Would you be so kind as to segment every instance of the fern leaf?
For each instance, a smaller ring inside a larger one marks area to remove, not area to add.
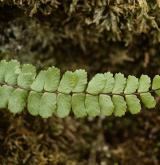
[[[56,91],[58,87],[60,79],[60,70],[54,67],[50,67],[50,68],[47,69],[49,70],[42,71],[38,74],[35,80],[31,86],[31,89],[36,90],[34,91],[41,92],[43,90],[47,91],[52,92]]]
[[[76,75],[77,79],[76,85],[74,87],[72,91],[73,92],[78,92],[76,93],[83,92],[84,92],[85,89],[87,84],[87,72],[84,70],[80,69],[78,70],[77,70],[73,73]]]
[[[124,92],[124,94],[131,94],[135,92],[136,92],[136,91],[138,88],[139,83],[138,82],[138,78],[134,77],[136,76],[130,76],[129,74],[126,85]]]
[[[159,97],[160,95],[160,76],[158,75],[156,75],[153,79],[152,85],[152,89],[156,91],[155,92]],[[158,89],[159,89],[159,90],[158,91]]]
[[[5,61],[7,60],[2,60],[0,63],[0,83],[3,83],[4,81],[5,76],[5,72],[7,67],[8,62]]]
[[[154,98],[151,94],[152,93],[146,92],[148,93],[141,93],[140,95],[142,102],[146,108],[151,109],[149,108],[154,108],[156,104],[156,102]]]
[[[129,112],[132,114],[136,114],[140,112],[141,108],[140,100],[138,99],[136,95],[126,95],[125,97]]]
[[[103,93],[111,93],[113,89],[114,85],[114,78],[112,73],[108,72],[106,73],[104,73],[105,78],[106,80],[105,87],[103,89]]]
[[[58,91],[63,93],[67,94],[71,93],[73,88],[75,87],[77,82],[77,77],[75,73],[74,75],[74,73],[70,71],[66,71],[63,76],[60,82],[58,89]]]
[[[7,84],[12,85],[16,85],[17,83],[17,79],[18,75],[20,72],[20,63],[19,62],[15,60],[10,60],[12,61],[9,61],[6,68],[5,67],[6,71],[5,69],[5,75],[4,80]]]
[[[31,91],[29,94],[28,98],[28,102],[27,107],[28,111],[31,115],[36,116],[39,114],[40,101],[42,94],[43,93],[39,93],[37,92]]]
[[[44,89],[46,91],[53,92],[57,90],[60,80],[60,70],[54,67],[52,67],[48,68],[49,69],[45,72],[45,76]]]
[[[144,92],[148,92],[151,85],[151,81],[150,77],[149,77],[146,75],[141,75],[140,79],[139,80],[139,86],[138,91],[139,93]]]
[[[86,91],[91,94],[99,94],[104,89],[106,81],[106,79],[104,75],[105,74],[97,74],[89,81],[88,86]]]
[[[79,118],[79,117],[83,117],[87,115],[85,105],[85,94],[81,93],[77,94],[73,94],[72,97],[72,110],[75,116]]]
[[[34,79],[35,79],[36,74],[36,70],[35,66],[34,66],[30,64],[24,64],[23,66],[22,64],[22,68],[21,71],[18,76],[17,81],[18,86],[26,89],[30,88],[31,84],[32,84]]]
[[[23,111],[25,107],[27,98],[27,91],[22,89],[15,89],[11,94],[9,98],[8,107],[8,108],[10,111],[11,112],[15,114],[15,113],[19,113]]]
[[[126,83],[126,79],[123,74],[119,73],[118,73],[116,74],[115,75],[115,82],[114,87],[112,93],[114,94],[118,94],[122,93],[125,87]]]
[[[55,93],[51,93],[45,92],[41,97],[39,107],[40,105],[38,113],[39,113],[39,114],[42,118],[46,118],[51,117],[56,110],[57,97]]]
[[[9,98],[14,89],[15,88],[9,87],[11,86],[2,85],[4,86],[0,86],[0,108],[7,108],[8,104]]]
[[[35,91],[39,92],[43,91],[45,82],[45,75],[46,71],[40,71],[40,72],[35,79],[31,86],[31,89]]]
[[[44,118],[52,117],[53,113],[62,118],[68,116],[70,113],[71,109],[76,117],[93,116],[103,115],[104,116],[108,116],[112,115],[112,113],[116,116],[122,116],[125,114],[127,107],[131,114],[137,114],[141,109],[141,105],[140,100],[144,105],[145,107],[150,108],[155,107],[156,103],[154,97],[150,94],[154,92],[160,95],[160,76],[158,75],[155,76],[152,82],[152,90],[150,89],[151,83],[151,79],[146,75],[142,75],[139,79],[134,76],[130,76],[126,79],[123,74],[119,73],[113,77],[113,74],[109,72],[103,74],[101,73],[96,74],[89,82],[87,86],[87,74],[85,70],[80,69],[73,72],[71,71],[66,71],[60,79],[60,70],[54,67],[51,67],[46,70],[40,71],[36,77],[36,69],[33,65],[25,64],[21,67],[18,61],[14,60],[8,61],[2,60],[0,63],[0,108],[7,108],[13,113],[17,113],[22,112],[26,104],[28,108],[29,113],[35,116],[39,115]],[[136,97],[140,95],[140,99]]]
[[[102,94],[100,94],[99,98],[99,102],[101,111],[101,115],[108,116],[112,115],[112,114],[114,110],[114,106],[110,96]]]
[[[56,115],[61,118],[67,117],[69,114],[71,110],[71,96],[67,94],[58,94],[57,101],[57,110]]]
[[[118,117],[121,117],[125,114],[127,107],[126,103],[123,97],[118,95],[113,95],[112,100],[115,108],[114,109],[114,115]]]
[[[94,96],[89,94],[86,94],[85,104],[86,108],[86,111],[89,116],[94,117],[100,115],[100,111],[99,98],[98,96]]]

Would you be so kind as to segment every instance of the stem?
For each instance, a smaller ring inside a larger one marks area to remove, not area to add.
[[[85,91],[83,92],[72,92],[67,95],[79,94],[77,93],[83,93],[95,96],[98,96],[102,94],[104,95],[108,95],[111,96],[116,95],[123,96],[123,97],[127,95],[139,95],[145,93],[149,93],[147,92],[152,93],[154,93],[159,90],[160,90],[160,88],[154,90],[152,89],[146,92],[136,92],[129,94],[121,93],[117,94],[119,93],[102,93],[104,92],[97,94],[92,94]],[[41,92],[33,90],[34,89],[28,88],[29,89],[21,87],[17,85],[14,85],[8,84],[4,82],[2,83],[1,81],[0,86],[1,86],[5,85],[16,89],[17,88],[25,90],[29,92],[33,91],[39,93],[43,93],[47,92],[49,93],[53,93],[60,94],[58,93],[65,94],[67,93],[60,92],[56,90],[57,91],[51,92],[43,90]]]

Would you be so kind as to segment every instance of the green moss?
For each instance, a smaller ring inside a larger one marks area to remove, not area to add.
[[[49,15],[56,19],[59,18],[59,21],[63,21],[66,30],[73,35],[77,35],[83,40],[82,36],[86,35],[86,33],[91,33],[95,40],[97,39],[94,33],[98,33],[102,37],[104,32],[107,36],[107,40],[117,41],[124,41],[127,45],[133,40],[133,36],[142,33],[155,33],[154,39],[157,41],[160,41],[160,35],[159,30],[160,22],[159,18],[160,14],[159,5],[158,1],[144,0],[138,1],[133,2],[128,0],[127,3],[125,0],[117,1],[107,1],[101,0],[97,1],[91,0],[92,1],[87,0],[83,1],[77,0],[68,1],[48,0],[43,0],[23,1],[19,0],[17,1],[13,1],[3,0],[1,4],[6,4],[10,6],[16,6],[24,11],[27,15],[32,16],[41,14],[44,15]]]

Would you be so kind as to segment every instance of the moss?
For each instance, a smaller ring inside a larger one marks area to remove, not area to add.
[[[123,33],[123,40],[110,40],[114,36],[111,30],[109,31],[98,31],[96,25],[84,25],[79,22],[80,20],[75,15],[73,19],[69,20],[64,15],[64,11],[60,12],[60,11],[48,16],[38,15],[31,17],[27,16],[22,10],[16,7],[2,6],[0,12],[0,58],[18,58],[22,62],[27,62],[36,64],[40,68],[50,65],[56,65],[61,68],[61,70],[75,69],[81,67],[85,68],[90,73],[102,72],[108,70],[115,72],[121,71],[127,74],[126,65],[132,69],[136,64],[140,64],[134,70],[130,69],[130,74],[136,74],[142,71],[150,74],[154,69],[159,68],[160,63],[158,59],[160,51],[157,31],[153,29],[145,33],[141,33],[132,31],[127,33],[127,31]],[[154,61],[153,70],[149,70],[149,66],[151,66]],[[127,43],[124,41],[126,36],[129,40]],[[149,59],[148,63],[146,59]]]
[[[58,1],[54,0],[50,1],[33,1],[14,1],[2,0],[0,7],[0,54],[1,58],[11,58],[15,57],[20,59],[23,62],[30,62],[36,64],[41,68],[50,65],[57,65],[63,70],[67,70],[73,68],[83,67],[90,73],[102,72],[108,70],[119,72],[120,66],[122,72],[127,73],[125,66],[132,68],[138,63],[139,65],[133,70],[131,69],[131,74],[143,72],[152,73],[148,68],[154,62],[153,68],[158,68],[160,64],[158,58],[160,51],[159,45],[160,39],[160,32],[159,28],[160,24],[160,11],[157,1],[146,0],[133,2],[120,0],[120,1],[83,1]],[[49,9],[47,14],[41,9]],[[34,8],[36,5],[36,11]]]
[[[88,40],[88,37],[91,35],[95,42],[105,35],[105,39],[111,41],[123,41],[127,45],[133,41],[135,36],[143,33],[146,34],[150,33],[154,40],[154,42],[160,42],[160,33],[159,29],[160,23],[160,19],[159,1],[144,0],[136,1],[127,1],[123,0],[111,1],[97,0],[99,1],[91,0],[92,1],[86,0],[59,1],[57,0],[37,0],[29,1],[23,0],[12,1],[6,0],[2,0],[2,5],[16,6],[21,9],[29,16],[45,15],[49,15],[53,18],[61,20],[61,26],[65,26],[62,32],[68,32],[64,35],[70,34],[70,37],[78,38],[81,42],[81,45],[84,46],[84,40]],[[85,37],[87,33],[87,39]]]

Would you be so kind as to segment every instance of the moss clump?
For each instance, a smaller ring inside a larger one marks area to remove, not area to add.
[[[128,67],[134,67],[137,63],[141,64],[135,69],[129,74],[135,74],[141,70],[142,68],[146,70],[147,66],[152,65],[152,61],[154,61],[154,67],[157,68],[160,64],[158,58],[160,51],[159,45],[160,39],[160,32],[159,28],[160,24],[160,19],[159,1],[143,0],[134,2],[122,0],[118,1],[88,1],[90,0],[82,1],[55,1],[44,0],[34,1],[15,1],[1,0],[0,15],[0,39],[0,51],[1,57],[9,58],[15,55],[23,61],[28,62],[32,61],[40,67],[44,67],[44,65],[57,65],[63,70],[67,70],[71,68],[77,68],[80,66],[88,70],[88,72],[94,72],[94,73],[112,68],[112,71],[119,71],[119,65],[122,66],[121,71],[126,72],[125,65],[129,63]],[[92,65],[93,67],[87,67]]]
[[[30,1],[22,0],[12,1],[6,0],[2,0],[2,5],[15,6],[23,10],[27,15],[32,16],[41,14],[44,15],[52,15],[52,18],[59,19],[63,24],[64,30],[71,34],[70,37],[77,37],[81,40],[81,44],[85,44],[83,40],[88,40],[84,36],[91,34],[93,40],[96,41],[101,37],[105,37],[106,41],[124,41],[127,45],[133,41],[135,36],[143,33],[152,36],[154,42],[160,42],[160,33],[159,29],[160,23],[160,4],[159,0],[155,1],[149,0],[128,1],[124,0],[111,1],[99,0],[98,1],[92,0],[82,0],[84,1],[76,0],[69,1],[47,0],[36,0]]]

